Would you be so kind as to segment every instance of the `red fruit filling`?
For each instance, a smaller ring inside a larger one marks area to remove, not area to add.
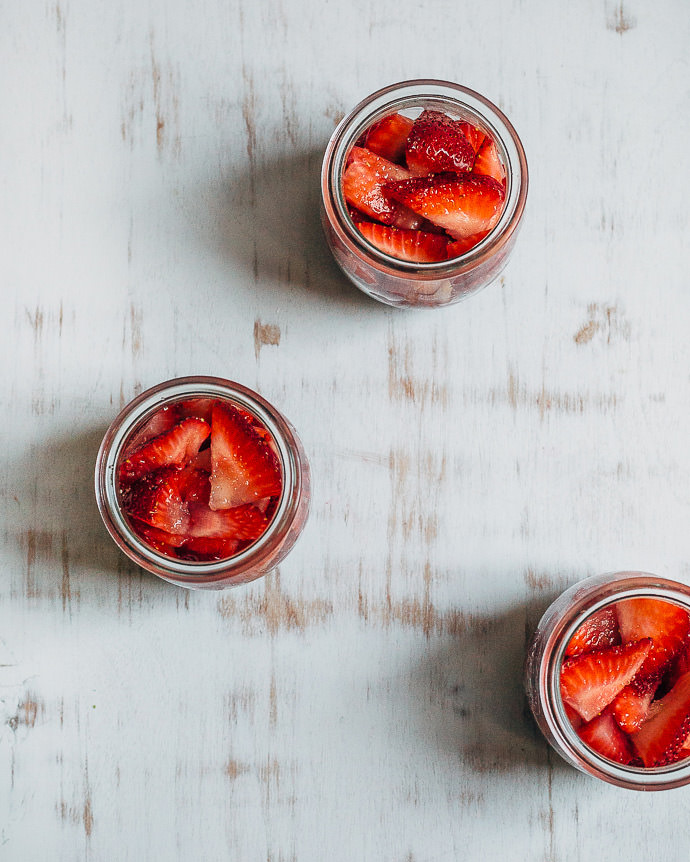
[[[275,511],[282,491],[282,473],[271,434],[252,414],[223,399],[197,398],[166,406],[157,411],[123,448],[123,455],[118,468],[119,492],[122,508],[132,528],[147,545],[164,556],[202,562],[230,558],[255,542],[266,530]]]
[[[575,632],[567,645],[561,671],[561,695],[566,714],[581,739],[598,754],[616,762],[649,768],[667,765],[690,757],[690,614],[682,607],[661,599],[636,598],[622,600],[604,608],[589,617]]]
[[[465,254],[485,238],[496,225],[504,208],[506,172],[495,142],[479,128],[467,122],[456,120],[439,111],[424,110],[415,121],[397,113],[387,115],[366,130],[349,153],[343,176],[343,192],[353,223],[368,241],[395,258],[420,263],[429,263],[453,259]]]

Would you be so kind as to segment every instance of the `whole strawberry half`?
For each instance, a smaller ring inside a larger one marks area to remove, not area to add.
[[[464,172],[471,171],[475,156],[475,151],[465,136],[459,122],[438,111],[424,110],[414,123],[407,139],[406,150],[406,163],[412,174],[418,176],[447,171]]]
[[[616,608],[620,632],[623,642],[635,641],[643,638],[651,638],[653,642],[652,647],[639,675],[648,677],[658,673],[668,666],[674,657],[685,647],[690,629],[690,615],[682,608],[668,601],[657,599],[636,598],[622,600],[616,604]]]
[[[443,173],[435,175],[385,183],[384,190],[389,196],[435,224],[443,228],[455,239],[464,239],[473,235],[491,230],[499,220],[505,199],[504,188],[491,177],[468,174],[459,175]]]
[[[366,239],[382,251],[399,259],[417,262],[435,262],[445,260],[447,256],[448,239],[445,235],[414,230],[405,230],[369,222],[357,224],[358,229]]]
[[[397,113],[385,117],[370,127],[366,134],[364,145],[367,149],[391,162],[399,163],[404,159],[407,139],[413,126],[413,121]]]
[[[619,631],[616,610],[612,605],[603,608],[588,617],[577,629],[567,645],[565,655],[568,657],[620,644],[621,640]]]
[[[590,721],[606,708],[613,700],[632,680],[652,648],[652,641],[648,638],[637,642],[582,654],[565,660],[561,666],[560,685],[562,700],[576,710],[585,721]]]
[[[364,148],[354,146],[350,153],[348,163],[343,175],[343,194],[348,204],[367,217],[375,219],[384,224],[393,225],[409,229],[415,229],[421,224],[422,219],[391,198],[384,190],[384,184],[391,181],[398,181],[411,177],[410,172]]]
[[[282,475],[280,465],[274,452],[240,411],[231,404],[218,402],[213,408],[211,430],[211,487],[209,505],[212,510],[229,509],[266,498],[280,495],[282,488]]]
[[[630,764],[635,756],[630,741],[617,724],[611,713],[608,710],[578,728],[577,732],[581,739],[591,748],[599,754],[608,759],[623,764]]]
[[[643,761],[645,767],[663,766],[677,760],[690,733],[690,671],[679,678],[675,685],[665,697],[655,702],[657,706],[653,714],[631,738],[636,749]]]
[[[181,496],[180,487],[180,471],[174,468],[165,468],[149,473],[122,491],[123,509],[133,518],[166,533],[174,535],[185,535],[189,525],[189,511]]]
[[[120,480],[124,482],[132,482],[153,471],[164,467],[184,465],[197,455],[202,444],[210,434],[211,429],[207,423],[195,417],[185,418],[169,430],[150,440],[126,457],[120,464]]]

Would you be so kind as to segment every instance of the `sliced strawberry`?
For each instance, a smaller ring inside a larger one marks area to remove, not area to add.
[[[564,710],[570,722],[576,731],[583,723],[583,721],[579,714],[571,707],[567,703],[563,703]]]
[[[651,649],[651,640],[647,638],[638,642],[582,654],[566,660],[562,663],[560,684],[562,700],[576,710],[586,721],[590,721],[604,709],[634,677]]]
[[[139,535],[150,545],[160,553],[171,555],[173,549],[182,546],[186,541],[184,536],[172,534],[151,526],[142,524],[138,528]]]
[[[503,164],[500,159],[496,145],[491,139],[487,137],[479,149],[476,156],[472,170],[476,174],[490,176],[503,185],[505,184],[506,174]]]
[[[405,230],[373,223],[360,223],[358,227],[363,236],[370,242],[382,251],[394,257],[404,260],[419,262],[433,262],[446,260],[448,240],[445,235],[427,233],[416,230]]]
[[[197,537],[188,539],[178,551],[178,556],[184,559],[203,562],[224,559],[234,556],[241,547],[241,542],[233,540],[214,538]]]
[[[608,710],[578,728],[577,732],[581,739],[591,748],[599,754],[608,759],[623,764],[630,764],[633,760],[635,755],[629,740],[625,733],[619,728],[611,714]]]
[[[280,495],[282,488],[282,477],[280,465],[274,452],[256,431],[252,424],[231,404],[219,402],[213,407],[211,439],[211,453],[212,463],[210,505],[211,509],[231,509],[246,503],[253,503],[263,498]]]
[[[372,152],[392,162],[401,162],[404,157],[407,138],[413,126],[413,120],[396,113],[385,117],[370,127],[366,135],[364,146]]]
[[[210,424],[211,420],[211,412],[216,399],[208,397],[198,397],[177,403],[177,407],[182,417],[195,417],[201,419]]]
[[[413,213],[408,213],[405,208],[391,199],[383,190],[384,183],[403,180],[411,176],[409,171],[363,148],[353,147],[349,157],[349,162],[343,175],[343,193],[347,202],[365,215],[386,224],[412,229],[421,223],[421,219]]]
[[[504,188],[491,177],[469,174],[459,175],[445,173],[427,177],[418,177],[406,180],[389,182],[383,186],[388,195],[446,230],[456,239],[463,239],[478,233],[491,230],[499,220],[505,197]]]
[[[690,672],[682,675],[671,691],[658,702],[658,711],[646,721],[640,730],[632,736],[633,743],[644,763],[645,767],[663,766],[676,760],[690,733]]]
[[[571,638],[564,653],[568,657],[620,644],[621,641],[615,606],[609,605],[592,614],[580,625]]]
[[[441,112],[425,110],[415,121],[407,140],[406,151],[406,160],[408,168],[414,176],[425,176],[432,173],[447,171],[464,172],[471,171],[475,156],[474,150],[464,134],[459,123]]]
[[[191,460],[198,452],[201,445],[208,436],[211,430],[208,424],[202,420],[191,417],[181,421],[170,430],[150,440],[127,457],[120,465],[120,481],[135,481],[150,472],[167,466],[182,466]]]
[[[148,420],[140,430],[136,432],[128,442],[123,453],[123,458],[127,458],[133,452],[140,448],[148,441],[170,430],[180,421],[181,418],[177,405],[176,404],[163,407],[155,412]]]
[[[180,471],[179,484],[181,496],[184,502],[200,502],[208,506],[210,495],[210,473],[206,470],[197,469],[191,465]]]
[[[254,541],[265,531],[267,524],[267,520],[257,507],[247,504],[235,508],[219,510],[213,510],[203,504],[189,503],[190,519],[186,534],[190,538],[222,539],[240,541]]]
[[[488,235],[489,231],[484,231],[449,243],[447,250],[449,259],[464,254],[475,246],[480,242]]]
[[[641,728],[648,715],[650,707],[659,684],[659,677],[648,677],[639,679],[639,672],[637,677],[618,694],[611,703],[610,709],[619,726],[628,733],[633,733]]]
[[[130,486],[123,492],[123,507],[130,516],[150,526],[174,535],[186,534],[189,523],[189,511],[181,496],[179,485],[180,471],[173,468],[166,468],[150,473]]]
[[[641,676],[647,677],[656,674],[668,665],[671,661],[684,647],[690,630],[690,615],[682,608],[670,602],[661,599],[636,598],[619,601],[616,605],[619,627],[623,642],[635,641],[644,638],[652,638],[653,646],[640,672]]]
[[[487,136],[485,134],[481,129],[466,122],[459,122],[458,126],[472,147],[476,154]]]
[[[684,674],[690,670],[690,646],[686,644],[676,656],[670,662],[665,671],[659,690],[659,694],[664,694],[671,690],[679,678]]]

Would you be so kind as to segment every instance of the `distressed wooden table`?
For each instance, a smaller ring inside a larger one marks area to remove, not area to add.
[[[638,568],[690,579],[688,197],[690,7],[681,0],[585,0],[568,6],[543,0],[417,3],[412,0],[311,4],[297,0],[51,1],[0,4],[2,14],[2,244],[3,316],[0,446],[0,858],[11,862],[97,860],[214,860],[427,862],[446,860],[688,859],[690,790],[648,795],[617,790],[572,771],[549,751],[526,714],[520,677],[525,643],[545,606],[567,585],[597,571]],[[453,79],[479,90],[504,108],[522,137],[532,170],[528,209],[514,257],[499,282],[462,305],[439,311],[399,312],[368,301],[340,276],[319,234],[317,185],[321,154],[336,121],[361,97],[392,81],[421,76]],[[140,572],[118,552],[100,523],[91,488],[99,439],[119,408],[142,388],[189,372],[227,376],[259,390],[295,423],[307,447],[314,478],[313,513],[301,541],[279,571],[249,587],[225,593],[187,593]]]

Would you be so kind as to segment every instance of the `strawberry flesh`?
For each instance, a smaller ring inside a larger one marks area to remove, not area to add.
[[[675,685],[667,695],[657,702],[659,705],[653,716],[646,721],[640,730],[631,737],[636,750],[642,759],[645,767],[654,767],[666,765],[677,760],[690,733],[690,671],[679,678]]]
[[[364,237],[383,252],[399,259],[417,262],[433,262],[445,260],[447,256],[448,239],[445,235],[414,230],[405,230],[373,223],[359,223],[358,228]]]
[[[467,122],[459,122],[458,126],[472,147],[475,154],[478,152],[486,137],[483,131]]]
[[[633,733],[640,729],[646,719],[659,683],[659,677],[648,677],[640,679],[638,674],[634,680],[621,691],[614,699],[611,704],[611,712],[621,729],[628,733]]]
[[[582,654],[565,660],[561,668],[560,688],[563,701],[577,711],[585,721],[590,721],[609,705],[625,686],[631,682],[651,649],[652,641],[649,638],[633,643]]]
[[[343,177],[343,194],[349,204],[363,214],[384,224],[395,225],[411,229],[418,226],[422,220],[416,214],[412,213],[388,196],[384,190],[384,183],[403,180],[411,176],[409,171],[363,148],[353,147]]]
[[[250,505],[242,505],[232,509],[213,510],[205,505],[197,503],[189,503],[190,521],[185,534],[192,538],[197,538],[254,541],[263,533],[267,525],[266,518],[257,507]]]
[[[620,644],[621,640],[618,625],[616,610],[612,604],[593,613],[580,625],[571,638],[564,654],[568,657]]]
[[[363,146],[372,152],[391,162],[401,163],[404,159],[407,139],[413,126],[412,120],[396,113],[385,117],[370,127],[366,134]]]
[[[386,194],[444,229],[455,239],[464,239],[475,234],[491,230],[499,220],[505,197],[504,188],[491,177],[468,174],[459,175],[448,173],[443,173],[433,176],[387,182],[383,187]]]
[[[189,511],[181,496],[179,484],[179,471],[174,468],[165,468],[148,474],[128,487],[123,496],[123,508],[133,518],[159,530],[175,535],[184,535],[189,525]]]
[[[464,172],[471,171],[475,156],[475,151],[463,133],[460,123],[440,112],[425,110],[416,120],[409,134],[406,147],[406,163],[413,176],[422,176],[445,171]]]
[[[578,728],[577,732],[581,739],[591,748],[603,757],[621,764],[630,764],[633,760],[635,755],[627,735],[622,732],[610,711],[606,711]]]
[[[447,254],[449,259],[462,255],[473,248],[487,236],[489,232],[488,230],[467,237],[463,239],[459,239],[449,243],[447,249]]]
[[[475,174],[486,175],[491,177],[501,184],[505,186],[506,175],[505,170],[501,161],[495,144],[491,139],[487,137],[479,149],[476,156],[472,170]]]
[[[190,417],[183,420],[169,430],[150,440],[126,457],[120,466],[120,481],[136,481],[148,473],[164,467],[184,465],[197,455],[202,444],[209,435],[211,430],[208,424],[202,420],[194,417]]]
[[[641,676],[648,677],[658,673],[668,666],[674,657],[685,647],[690,629],[690,615],[682,608],[670,602],[658,599],[642,598],[624,599],[617,603],[616,607],[621,638],[625,642],[647,638],[653,639],[653,646],[641,670]]]

